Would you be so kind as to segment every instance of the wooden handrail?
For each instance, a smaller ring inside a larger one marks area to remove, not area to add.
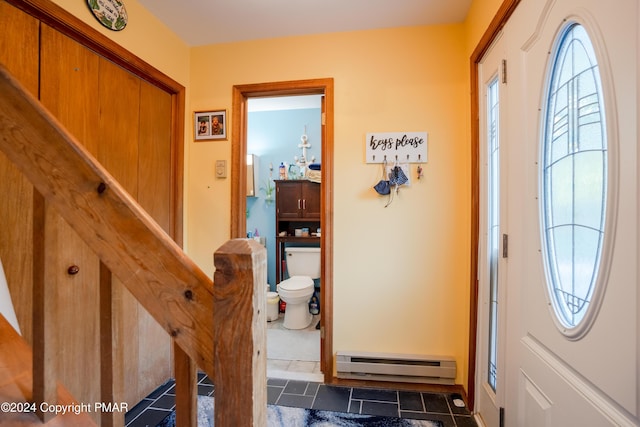
[[[179,348],[216,382],[216,425],[252,426],[266,424],[266,305],[262,284],[266,283],[266,249],[252,241],[238,239],[227,242],[214,254],[217,286],[201,271],[89,153],[69,135],[53,117],[0,65],[0,149],[30,180],[34,186],[74,229],[137,299],[174,339]],[[177,404],[178,408],[195,406],[191,400],[192,384],[185,387],[185,404]],[[187,376],[193,375],[193,366],[185,359]],[[190,409],[185,416],[190,425],[195,419]]]
[[[13,78],[4,67],[0,67],[0,148],[45,198],[60,214],[155,319],[175,340],[178,345],[213,379],[212,324],[211,318],[213,300],[212,281],[183,252],[178,246],[95,159],[58,123],[56,119]]]
[[[207,373],[216,383],[216,425],[252,426],[266,424],[266,305],[263,286],[266,282],[266,250],[255,242],[240,238],[228,242],[215,253],[216,286],[118,183],[62,126],[57,120],[0,65],[0,149],[31,182],[48,204],[52,205],[109,269],[167,332],[182,352],[176,359],[190,365],[183,370],[187,376],[193,374],[195,364]],[[193,384],[180,387],[189,394],[177,408],[193,408]],[[193,414],[187,414],[185,418],[193,422]]]

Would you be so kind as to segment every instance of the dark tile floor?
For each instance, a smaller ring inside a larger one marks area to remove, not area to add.
[[[439,393],[336,386],[303,381],[275,379],[268,379],[268,404],[325,410],[418,419],[442,421],[445,427],[477,427],[475,420],[466,407],[460,408],[454,404],[455,395],[448,393]],[[175,404],[175,384],[172,379],[161,386],[126,414],[125,423],[127,427],[154,427],[172,412]],[[198,391],[200,395],[214,396],[214,386],[204,374],[199,375]]]

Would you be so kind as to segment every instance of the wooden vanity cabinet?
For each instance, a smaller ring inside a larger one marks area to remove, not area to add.
[[[320,238],[315,234],[320,227],[321,203],[320,184],[306,180],[276,180],[276,284],[283,280],[286,267],[284,260],[284,247],[286,243],[308,244],[312,246],[320,245]],[[295,236],[295,229],[309,228],[309,235],[303,237]]]
[[[276,217],[280,219],[295,219],[299,218],[308,219],[320,219],[320,184],[305,180],[285,180],[281,181],[276,181]]]

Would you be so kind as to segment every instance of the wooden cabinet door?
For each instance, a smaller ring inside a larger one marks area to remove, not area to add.
[[[308,181],[305,181],[302,186],[302,195],[303,205],[302,217],[305,219],[320,219],[321,209],[320,184]]]
[[[288,182],[276,182],[276,204],[277,208],[276,215],[279,219],[293,219],[301,217],[302,205],[301,182],[293,181]]]
[[[320,184],[307,181],[291,181],[287,182],[277,182],[276,186],[277,212],[278,219],[311,219],[316,220],[320,219],[321,206],[320,205]]]

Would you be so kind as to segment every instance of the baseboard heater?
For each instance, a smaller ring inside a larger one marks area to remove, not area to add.
[[[441,384],[454,384],[456,375],[456,363],[454,357],[442,356],[434,357],[430,356],[399,354],[356,352],[337,352],[337,378],[360,379],[384,381]]]

